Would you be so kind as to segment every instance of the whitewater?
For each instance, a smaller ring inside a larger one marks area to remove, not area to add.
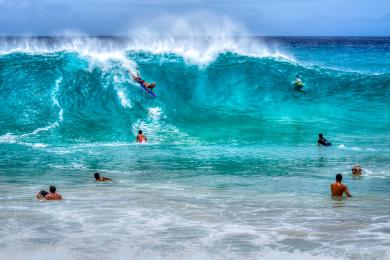
[[[176,36],[154,38],[140,32],[137,38],[123,37],[5,37],[0,39],[0,259],[336,259],[390,259],[390,37],[235,37],[225,35],[184,37]],[[329,186],[337,173],[342,173],[353,197],[347,200],[335,201],[330,198]],[[61,202],[38,202],[33,194],[54,184],[65,199]],[[130,73],[139,71],[144,80],[157,82],[156,98],[149,97],[131,78]],[[298,73],[305,84],[305,93],[294,92],[293,81]],[[320,132],[333,143],[332,147],[318,147],[316,141]],[[135,144],[135,135],[141,128],[150,141],[146,144]],[[112,183],[95,183],[93,177],[95,171],[113,179]],[[350,168],[358,163],[364,168],[362,177],[352,177]]]

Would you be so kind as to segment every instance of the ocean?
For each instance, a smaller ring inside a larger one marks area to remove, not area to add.
[[[0,45],[0,259],[384,259],[390,258],[390,37],[174,37],[148,40],[119,37],[2,37]],[[340,172],[353,197],[339,201],[331,199],[329,186]],[[41,202],[35,199],[35,193],[47,188],[54,184],[65,199],[59,202]],[[129,71],[138,71],[146,81],[157,83],[156,98],[149,96],[131,78]],[[297,73],[305,84],[305,93],[294,91],[293,83]],[[317,137],[320,132],[332,143],[332,147],[317,147]],[[134,139],[138,130],[142,130],[149,140],[148,144],[137,144]],[[351,166],[357,164],[363,166],[363,177],[352,177]],[[94,172],[112,178],[113,182],[97,183],[93,177]]]

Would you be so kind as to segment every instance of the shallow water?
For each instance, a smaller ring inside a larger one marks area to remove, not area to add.
[[[158,52],[147,46],[143,49],[136,48],[123,39],[86,39],[77,40],[54,39],[2,39],[0,61],[0,259],[26,259],[101,259],[105,258],[134,259],[235,259],[239,258],[290,259],[390,259],[390,138],[390,88],[390,38],[288,38],[246,39],[256,44],[256,49],[208,50],[198,61],[196,52],[180,52],[175,41]],[[148,98],[130,79],[126,69],[139,68],[144,79],[157,81],[157,99]],[[329,186],[337,172],[343,173],[344,179],[354,197],[347,200],[335,201],[330,198]],[[55,184],[65,200],[59,202],[37,202],[33,194]],[[291,83],[298,72],[303,79],[307,94],[294,93]],[[145,145],[134,144],[134,134],[141,127],[151,142]],[[318,147],[315,140],[320,131],[333,143],[333,147]],[[95,183],[92,177],[95,170],[115,180],[111,183]],[[363,177],[352,177],[349,167],[358,163],[364,167]]]

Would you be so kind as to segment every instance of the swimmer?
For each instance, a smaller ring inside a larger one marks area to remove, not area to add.
[[[360,165],[354,165],[351,169],[352,171],[352,175],[355,176],[361,176],[362,174],[362,169]]]
[[[96,180],[96,181],[101,182],[108,181],[112,181],[112,179],[107,177],[100,177],[100,175],[97,171],[94,175],[94,176]]]
[[[323,134],[319,134],[319,138],[317,142],[319,146],[331,146],[331,143],[326,140],[323,136]]]
[[[139,83],[143,85],[146,88],[151,90],[149,91],[154,91],[152,90],[156,87],[156,83],[154,82],[150,83],[143,80],[139,75],[134,75],[130,70],[130,73],[133,79],[134,80]]]
[[[331,193],[333,197],[342,197],[343,195],[344,192],[348,198],[353,196],[350,194],[348,189],[347,186],[341,183],[342,179],[342,175],[341,174],[337,174],[336,177],[336,182],[331,184]]]
[[[49,192],[43,190],[36,194],[37,199],[42,200],[62,200],[62,196],[56,192],[56,187],[54,186],[50,186],[49,188]]]
[[[300,76],[298,75],[296,75],[296,78],[294,82],[295,90],[300,91],[304,91],[303,86],[304,88],[304,84],[300,78]]]
[[[138,143],[147,142],[147,139],[145,135],[144,136],[142,130],[140,130],[139,129],[138,134],[136,138],[136,142]]]

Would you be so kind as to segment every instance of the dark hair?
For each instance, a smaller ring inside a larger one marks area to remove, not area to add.
[[[323,138],[323,134],[320,133],[319,136],[319,138]]]
[[[39,192],[39,194],[43,197],[44,197],[49,194],[47,191],[42,190],[42,191]]]
[[[139,129],[138,134],[142,134],[142,130],[140,130]]]
[[[342,175],[340,173],[336,175],[336,181],[341,182],[342,178]]]
[[[95,179],[99,179],[100,177],[100,175],[97,171],[94,175]]]
[[[51,185],[49,188],[49,189],[51,193],[55,193],[56,191],[56,187]]]

